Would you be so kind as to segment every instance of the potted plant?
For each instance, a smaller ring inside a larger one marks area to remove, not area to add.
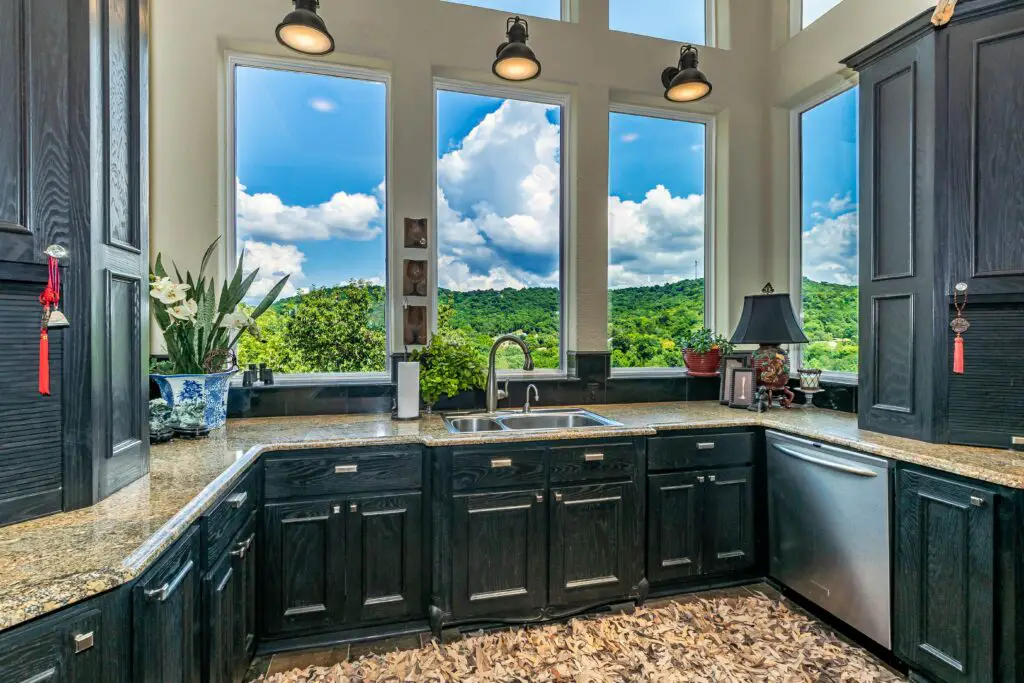
[[[452,398],[464,391],[482,389],[486,386],[487,370],[486,363],[483,356],[464,334],[456,330],[442,329],[432,337],[428,345],[411,353],[410,360],[421,363],[420,376],[420,395],[429,412],[442,396]]]
[[[712,377],[718,374],[720,362],[723,354],[729,354],[732,350],[732,345],[724,336],[714,333],[710,328],[699,328],[683,334],[679,344],[683,349],[684,361],[689,374],[695,376]]]
[[[243,255],[239,257],[233,277],[221,285],[219,300],[214,282],[206,279],[205,270],[220,238],[207,247],[202,259],[197,278],[187,271],[184,279],[174,263],[175,281],[169,277],[158,254],[149,278],[154,315],[164,335],[169,359],[159,365],[165,372],[151,374],[174,417],[176,405],[204,405],[201,420],[190,418],[189,428],[201,431],[223,426],[226,418],[229,379],[237,371],[232,350],[241,335],[247,332],[258,337],[259,331],[256,321],[274,302],[286,284],[288,275],[276,283],[258,305],[248,313],[239,308],[258,273],[257,269],[243,277]]]

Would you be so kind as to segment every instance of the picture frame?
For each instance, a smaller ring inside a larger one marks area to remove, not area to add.
[[[729,405],[730,408],[747,408],[755,402],[756,398],[755,372],[753,368],[738,368],[733,371],[731,387],[731,393]]]
[[[723,357],[721,362],[720,373],[721,380],[720,385],[720,395],[719,399],[721,405],[729,405],[732,395],[731,391],[732,387],[732,374],[734,370],[749,367],[751,354],[750,352],[738,352],[736,353],[728,354]]]

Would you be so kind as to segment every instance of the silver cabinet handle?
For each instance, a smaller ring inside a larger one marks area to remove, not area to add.
[[[536,500],[539,504],[540,503],[544,502],[544,495],[542,494],[536,494]]]
[[[77,654],[92,648],[95,643],[94,634],[93,630],[86,633],[75,634],[73,638],[74,646],[74,653]]]
[[[255,532],[249,536],[247,540],[239,543],[235,550],[231,551],[230,554],[241,559],[244,558],[248,551],[251,547],[255,536]]]
[[[603,461],[605,457],[603,453],[586,453],[584,456],[584,460],[587,462],[599,462]]]
[[[334,469],[335,474],[357,473],[358,469],[358,464],[350,464],[348,465],[336,465]]]
[[[704,483],[705,481],[705,477],[703,476],[699,476],[696,478],[698,483]]]
[[[697,445],[698,450],[711,450],[715,448],[715,442],[698,442]]]
[[[492,469],[507,468],[512,466],[512,458],[495,458],[490,460],[490,465]]]
[[[876,472],[810,456],[784,446],[776,444],[775,448],[779,451],[791,457],[838,471],[853,475],[871,478],[879,476]]]
[[[194,567],[194,562],[190,559],[172,580],[156,589],[145,590],[144,595],[147,599],[159,602],[164,602],[177,590]]]
[[[248,494],[247,490],[242,492],[233,494],[226,498],[226,502],[236,509],[240,508],[244,505],[248,498]]]
[[[555,493],[554,497],[556,501],[561,502],[563,499],[563,494],[561,493]]]
[[[714,475],[709,475],[708,477],[708,481],[714,483],[716,480],[716,476]]]
[[[350,512],[354,513],[358,512],[358,504],[354,503],[353,503],[351,504],[350,505]]]
[[[971,505],[975,507],[981,508],[985,506],[986,502],[983,498],[976,496],[971,496],[970,499]]]

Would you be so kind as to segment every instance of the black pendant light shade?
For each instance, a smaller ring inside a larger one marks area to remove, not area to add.
[[[712,86],[708,79],[698,68],[698,50],[691,45],[681,47],[678,67],[669,66],[662,72],[662,82],[666,90],[664,95],[669,101],[678,102],[692,102],[700,100],[710,94]]]
[[[526,43],[529,37],[528,30],[528,23],[517,16],[507,19],[507,42],[502,43],[497,49],[495,61],[492,68],[493,73],[504,80],[513,81],[527,81],[538,77],[541,71],[541,65],[533,51]]]
[[[746,296],[740,320],[730,340],[734,344],[757,344],[768,345],[805,343],[809,341],[799,325],[789,295],[784,293],[776,294],[769,283],[763,290],[762,295]]]
[[[319,0],[294,0],[294,10],[288,13],[282,22],[277,26],[276,35],[279,42],[283,45],[291,49],[304,54],[319,55],[327,54],[333,51],[335,46],[334,40],[328,30],[325,21],[316,13],[319,6]]]

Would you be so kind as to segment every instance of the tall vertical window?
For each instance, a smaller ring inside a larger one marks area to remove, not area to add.
[[[454,3],[470,5],[497,10],[508,13],[516,13],[529,16],[557,20],[562,18],[562,10],[563,0],[445,0]]]
[[[437,157],[438,305],[439,327],[460,330],[484,352],[502,334],[512,333],[522,336],[530,345],[537,370],[561,368],[562,348],[561,244],[562,240],[562,105],[443,90],[437,90]],[[522,352],[508,344],[498,359],[500,369],[522,369]]]
[[[803,348],[803,366],[835,372],[856,373],[858,369],[858,201],[858,88],[852,88],[800,114],[801,204],[800,244],[801,248],[801,298],[804,329],[811,343]]]
[[[303,72],[233,62],[235,213],[232,248],[244,257],[244,272],[260,269],[247,301],[251,306],[284,274],[291,277],[278,302],[260,318],[261,340],[244,334],[237,350],[240,364],[265,363],[280,373],[383,373],[386,368],[386,244],[385,177],[387,162],[387,86],[383,81]]]
[[[613,30],[667,39],[677,42],[701,45],[709,44],[707,27],[710,4],[709,0],[609,0],[609,28]]]
[[[842,1],[840,0],[802,0],[801,9],[801,27],[805,28],[817,20]],[[791,0],[794,2],[801,2],[801,0]]]
[[[609,254],[609,333],[614,368],[682,367],[680,336],[705,324],[706,215],[707,125],[703,123],[627,113],[610,113]]]

